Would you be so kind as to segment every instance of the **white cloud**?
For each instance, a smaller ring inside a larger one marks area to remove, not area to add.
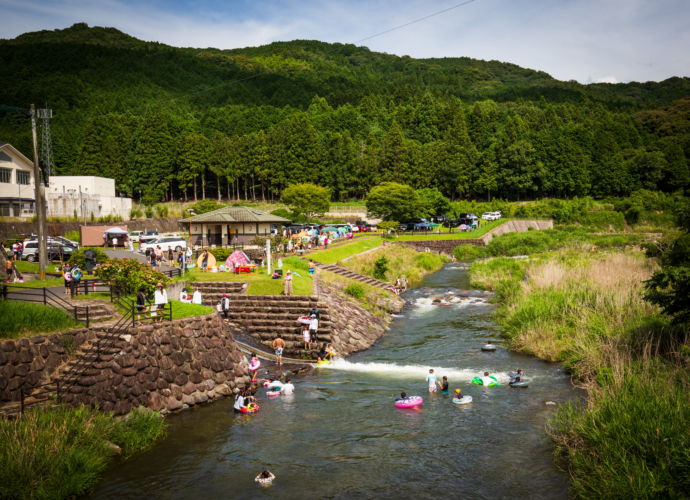
[[[595,80],[595,83],[603,83],[614,84],[619,83],[618,79],[614,76],[610,75],[609,76],[605,76]]]

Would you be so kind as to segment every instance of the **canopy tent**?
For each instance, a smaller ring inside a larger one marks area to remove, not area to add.
[[[417,229],[427,229],[431,227],[432,227],[430,223],[422,222],[423,223],[418,223],[414,225],[414,228]]]
[[[105,233],[107,235],[117,235],[128,234],[128,231],[118,227],[114,227],[106,230]]]
[[[428,223],[430,227],[434,227],[434,228],[439,226],[440,224],[432,222],[430,223]]]
[[[337,232],[338,230],[339,229],[334,227],[328,226],[326,227],[325,227],[320,231],[325,232]]]
[[[244,266],[250,264],[250,259],[243,251],[237,250],[230,254],[224,263],[226,267],[234,268],[238,266]]]

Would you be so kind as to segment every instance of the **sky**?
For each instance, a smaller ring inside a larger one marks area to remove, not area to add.
[[[467,57],[508,62],[546,72],[560,80],[576,80],[582,83],[603,82],[660,81],[673,76],[690,76],[690,0],[260,0],[0,0],[0,38],[12,38],[24,32],[67,27],[77,22],[85,22],[91,26],[110,26],[140,39],[184,47],[212,47],[224,49],[261,45],[276,41],[307,39],[364,45],[375,51],[414,57]]]

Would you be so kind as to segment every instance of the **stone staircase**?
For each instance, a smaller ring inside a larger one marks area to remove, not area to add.
[[[369,285],[384,290],[393,291],[393,285],[376,279],[374,278],[356,273],[344,267],[333,264],[323,264],[313,261],[317,268],[325,270]]]
[[[198,288],[202,295],[203,304],[214,307],[219,302],[223,294],[228,294],[229,296],[241,294],[245,294],[247,289],[248,283],[244,282],[214,282],[194,282],[189,285],[193,288]]]
[[[271,352],[271,343],[279,335],[286,343],[285,356],[296,358],[307,358],[311,359],[316,357],[316,351],[305,351],[303,347],[303,339],[301,331],[301,325],[297,323],[297,318],[307,314],[315,306],[319,309],[320,319],[317,337],[319,346],[324,343],[330,343],[332,339],[332,324],[327,305],[319,302],[317,297],[309,296],[253,295],[235,295],[230,296],[231,304],[230,314],[232,321],[245,331],[247,335],[264,345]]]
[[[112,319],[116,314],[114,307],[110,303],[98,301],[91,302],[87,301],[76,301],[74,302],[78,307],[76,310],[76,319],[79,321],[86,321],[87,317],[87,311],[86,307],[88,307],[88,314],[89,322],[92,323],[106,321]]]

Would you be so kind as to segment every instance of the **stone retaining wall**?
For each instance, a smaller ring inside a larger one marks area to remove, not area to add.
[[[391,320],[390,313],[382,317],[373,314],[360,306],[352,300],[342,296],[342,287],[338,287],[338,283],[329,283],[319,280],[319,300],[328,304],[332,327],[331,340],[336,351],[340,356],[370,348],[385,332]],[[380,304],[392,313],[403,311],[404,301],[399,297],[391,295],[390,299],[386,299],[386,304]]]
[[[94,339],[98,330],[85,328],[47,336],[37,336],[26,338],[0,341],[0,401],[15,401],[20,399],[20,388],[27,393],[39,385],[49,382],[50,376],[58,366],[70,359],[70,355],[86,342]]]
[[[103,356],[70,387],[63,399],[69,403],[82,403],[99,406],[102,410],[123,414],[140,405],[165,413],[179,410],[218,399],[233,394],[234,390],[248,383],[246,360],[235,344],[233,337],[217,314],[202,316],[140,326],[130,329],[129,333],[121,336],[117,345],[119,352]]]

